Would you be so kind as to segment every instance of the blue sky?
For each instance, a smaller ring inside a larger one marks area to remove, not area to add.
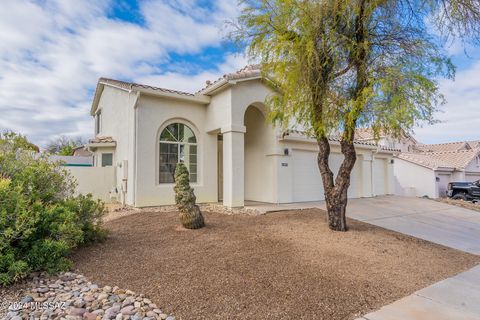
[[[226,73],[236,71],[249,61],[231,45],[225,42],[225,21],[236,17],[240,13],[236,0],[209,1],[205,0],[150,0],[140,1],[86,0],[82,1],[60,0],[2,0],[0,17],[0,129],[9,129],[24,133],[34,142],[43,145],[59,135],[92,137],[93,122],[88,113],[97,79],[102,76],[193,92],[202,87],[206,80],[213,80]],[[423,142],[432,143],[462,140],[480,139],[480,51],[469,50],[470,57],[466,57],[461,46],[455,43],[448,48],[458,66],[456,82],[441,80],[441,88],[448,102],[436,116],[442,123],[415,129],[416,138]]]

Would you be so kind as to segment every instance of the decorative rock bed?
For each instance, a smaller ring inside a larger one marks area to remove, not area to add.
[[[18,301],[0,301],[3,307],[8,308],[4,319],[11,320],[34,319],[91,320],[111,319],[120,320],[155,320],[159,319],[174,320],[175,318],[166,314],[142,294],[137,294],[132,291],[108,286],[102,287],[90,282],[83,275],[67,272],[50,279],[44,275],[33,276],[27,285],[28,287]]]
[[[121,217],[128,216],[140,212],[173,212],[178,211],[177,207],[169,205],[153,207],[138,208],[130,207],[131,206],[110,205],[110,209],[104,218],[105,222],[117,219]],[[205,204],[198,204],[202,212],[213,212],[225,214],[230,215],[238,214],[257,215],[261,215],[265,213],[254,208],[229,208],[224,206],[220,204],[212,203],[207,203]]]

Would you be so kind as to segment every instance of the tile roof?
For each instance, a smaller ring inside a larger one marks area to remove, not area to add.
[[[369,128],[357,128],[355,131],[355,135],[356,139],[361,140],[373,140],[375,139],[373,130]],[[380,138],[385,136],[382,134],[380,134]]]
[[[375,140],[374,131],[370,128],[357,128],[355,131],[355,138],[358,140]],[[412,140],[412,142],[417,143],[417,141],[409,134],[405,132],[402,133],[403,138],[406,138]],[[386,136],[382,131],[379,135],[379,138],[385,138]]]
[[[374,142],[354,139],[354,143],[355,145],[368,146],[380,148],[380,149],[385,151],[400,152],[400,150],[398,149],[390,148],[383,146],[381,146]],[[288,130],[286,134],[288,135],[288,134],[292,133],[300,135],[307,138],[314,138],[309,136],[308,136],[305,131],[297,130]],[[335,135],[332,135],[329,137],[329,141],[338,142],[342,141],[340,137]]]
[[[194,94],[181,91],[168,89],[164,88],[141,84],[136,83],[132,82],[127,82],[119,80],[112,79],[101,77],[98,82],[101,83],[108,84],[129,90],[133,90],[136,88],[143,89],[147,89],[159,91],[168,93],[172,93],[177,94],[189,96],[194,96]]]
[[[402,153],[398,155],[398,158],[423,166],[428,168],[435,169],[439,167],[457,169],[462,169],[466,168],[473,159],[480,154],[480,149],[469,149],[471,150],[451,151],[438,152],[410,153]]]
[[[115,143],[116,141],[110,136],[99,136],[89,140],[89,143]]]
[[[480,141],[458,141],[460,142],[455,142],[435,144],[418,144],[415,146],[415,150],[421,152],[450,152],[454,151],[467,150],[475,148],[480,148]]]
[[[212,82],[208,80],[207,82],[206,80],[206,86],[198,91],[196,93],[200,93],[218,83],[221,81],[235,80],[261,76],[261,71],[260,64],[250,64],[235,72],[226,74],[216,80]]]

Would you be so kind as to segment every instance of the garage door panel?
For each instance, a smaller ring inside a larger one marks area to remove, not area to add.
[[[317,152],[306,151],[302,150],[294,150],[293,155],[293,200],[297,202],[304,201],[315,201],[324,200],[324,190],[322,181],[317,162]],[[356,163],[351,176],[351,183],[348,193],[349,197],[353,197],[357,196],[357,193],[360,176],[359,165]],[[335,179],[344,157],[341,153],[337,153],[332,153],[329,160],[329,164]]]
[[[387,164],[386,159],[376,159],[375,158],[373,167],[374,169],[373,173],[374,177],[373,179],[374,183],[374,194],[377,195],[383,195],[387,194],[387,189],[388,191],[386,178],[387,168]]]
[[[316,153],[307,151],[295,150],[293,154],[293,198],[295,202],[304,201],[315,201],[324,199],[324,192],[323,185],[317,163]]]

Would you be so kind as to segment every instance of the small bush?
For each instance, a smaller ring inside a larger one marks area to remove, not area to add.
[[[73,196],[75,184],[67,171],[43,158],[39,158],[27,153],[17,150],[13,152],[2,150],[0,154],[0,285],[7,285],[23,277],[33,271],[47,271],[52,273],[69,269],[72,265],[68,257],[72,250],[79,246],[102,240],[106,237],[106,232],[102,227],[102,219],[104,212],[104,206],[101,201],[93,199],[91,195]]]

